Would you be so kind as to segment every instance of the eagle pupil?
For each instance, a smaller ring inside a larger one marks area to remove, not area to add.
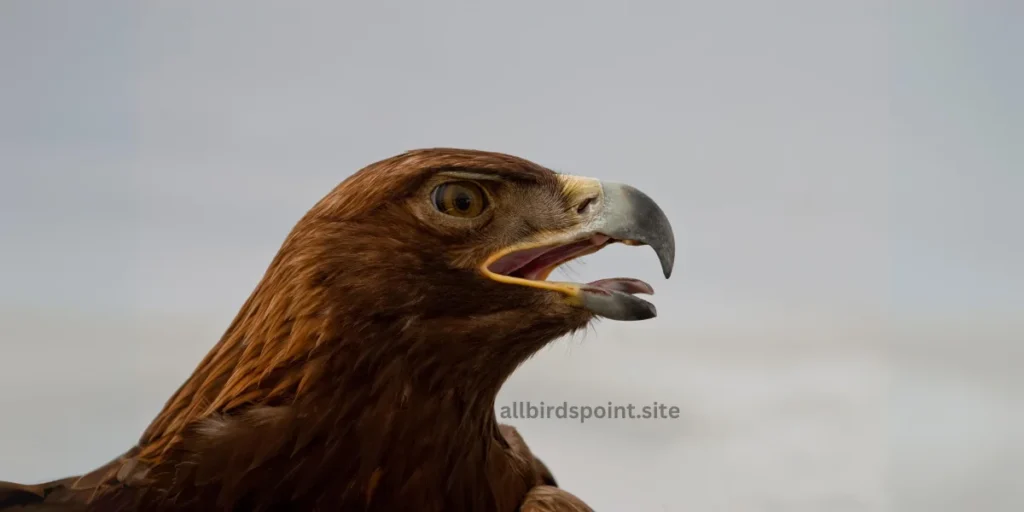
[[[461,211],[466,211],[470,209],[472,205],[472,199],[468,195],[463,192],[456,197],[454,202],[457,209]]]

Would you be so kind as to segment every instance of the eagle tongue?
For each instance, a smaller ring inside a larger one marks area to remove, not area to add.
[[[493,272],[504,275],[510,275],[520,270],[529,265],[542,255],[555,249],[555,247],[541,247],[515,252],[504,256],[490,265],[489,269]]]
[[[642,294],[653,295],[654,291],[650,284],[638,279],[628,278],[609,278],[595,281],[588,283],[587,286],[612,291],[617,291],[632,294]]]

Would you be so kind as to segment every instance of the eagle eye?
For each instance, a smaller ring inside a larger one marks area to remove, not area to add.
[[[469,181],[448,182],[440,185],[433,190],[432,198],[435,208],[440,212],[457,217],[472,218],[481,214],[487,206],[487,196],[479,185]]]

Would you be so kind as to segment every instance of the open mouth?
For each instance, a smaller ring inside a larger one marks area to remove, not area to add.
[[[611,244],[619,242],[635,245],[637,242],[617,240],[602,234],[595,234],[586,238],[564,244],[558,244],[527,248],[511,252],[502,256],[487,266],[487,270],[495,274],[530,281],[545,281],[554,269],[568,262],[589,254],[594,253]],[[584,284],[581,288],[593,292],[621,292],[631,294],[644,294],[651,295],[655,292],[650,285],[642,280],[630,278],[607,278]]]
[[[644,320],[658,316],[655,306],[637,295],[653,295],[653,289],[647,282],[631,278],[609,278],[586,283],[547,281],[551,272],[560,265],[585,255],[594,253],[613,243],[651,247],[658,257],[665,278],[671,275],[675,255],[674,238],[670,224],[664,213],[650,197],[628,185],[603,182],[587,178],[559,175],[563,198],[578,217],[574,225],[563,230],[538,232],[527,239],[499,249],[484,260],[478,268],[485,278],[501,283],[550,291],[560,294],[564,303],[587,310],[595,316],[624,321]]]

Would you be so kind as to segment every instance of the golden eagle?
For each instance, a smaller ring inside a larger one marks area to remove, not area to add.
[[[653,247],[668,278],[674,261],[674,237],[665,214],[648,196],[629,186],[560,174],[525,160],[504,154],[456,149],[428,149],[408,152],[368,166],[348,178],[314,206],[291,231],[260,282],[220,340],[168,402],[134,447],[113,461],[85,475],[37,485],[0,483],[0,510],[119,511],[516,511],[591,510],[576,497],[557,487],[554,478],[512,427],[497,423],[494,401],[501,385],[520,364],[552,340],[585,327],[595,317],[637,321],[655,316],[654,306],[635,295],[654,293],[647,283],[618,277],[589,283],[551,282],[546,277],[559,265],[617,242]]]

